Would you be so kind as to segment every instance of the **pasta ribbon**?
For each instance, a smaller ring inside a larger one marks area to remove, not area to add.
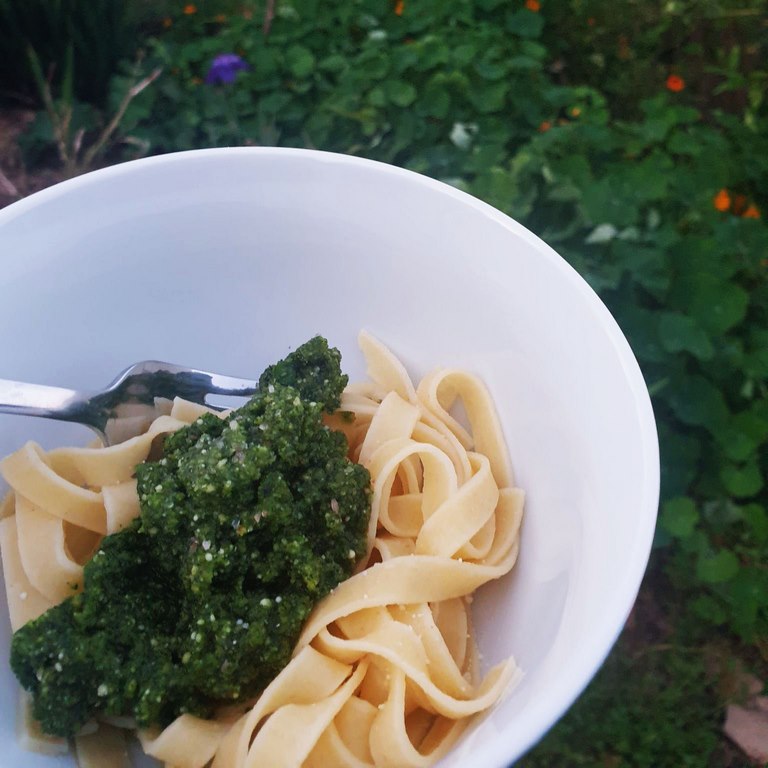
[[[138,733],[144,751],[171,768],[426,768],[447,754],[476,715],[492,707],[521,674],[512,658],[481,673],[469,607],[475,590],[511,571],[518,554],[525,493],[515,485],[503,433],[489,393],[477,376],[447,367],[428,374],[415,387],[402,363],[379,341],[365,331],[358,337],[371,381],[348,385],[338,413],[326,417],[327,426],[343,431],[349,443],[349,456],[369,469],[373,489],[367,551],[358,570],[316,606],[303,628],[291,660],[255,701],[224,707],[210,721],[183,714],[165,728]],[[59,449],[46,453],[32,442],[0,462],[0,470],[12,489],[0,507],[0,542],[11,623],[14,630],[81,588],[83,566],[103,535],[120,531],[140,514],[133,467],[149,457],[154,438],[196,420],[210,409],[177,399],[167,415],[156,418],[145,434],[110,448]],[[80,767],[128,765],[124,733],[113,721],[75,739]],[[41,742],[44,749],[62,749],[61,741]]]

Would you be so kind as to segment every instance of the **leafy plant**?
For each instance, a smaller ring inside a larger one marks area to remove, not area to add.
[[[420,4],[419,14],[398,14],[369,0],[331,5],[309,0],[297,6],[278,2],[269,35],[263,35],[261,13],[229,16],[214,35],[199,36],[199,30],[210,25],[210,18],[181,15],[155,45],[154,54],[176,76],[158,90],[153,119],[143,122],[142,133],[157,149],[247,143],[319,146],[370,156],[451,177],[464,173],[468,146],[478,133],[495,140],[487,145],[488,160],[510,152],[516,142],[531,134],[563,97],[544,72],[546,50],[535,41],[542,22],[534,12],[504,3],[462,3],[449,7],[435,0]],[[206,88],[203,79],[215,54],[235,51],[251,65],[250,72],[239,75],[236,88]]]
[[[130,85],[125,92],[111,119],[88,141],[84,141],[87,130],[97,124],[98,116],[95,110],[85,110],[74,98],[73,86],[74,56],[71,45],[67,52],[59,100],[55,99],[49,81],[45,79],[39,58],[32,48],[28,50],[30,65],[45,108],[42,118],[47,121],[44,128],[50,130],[50,135],[55,144],[65,176],[73,176],[91,167],[98,156],[104,152],[118,127],[131,101],[159,77],[161,70],[157,68],[148,76]]]
[[[643,118],[632,123],[608,122],[603,113],[585,109],[579,118],[537,137],[507,165],[480,175],[474,188],[497,204],[504,204],[491,182],[503,176],[505,202],[574,264],[602,295],[629,337],[652,392],[659,429],[662,463],[662,514],[656,545],[670,550],[670,572],[676,587],[692,595],[691,607],[703,621],[728,627],[748,643],[768,637],[768,592],[765,473],[768,456],[768,359],[765,352],[768,336],[768,276],[763,258],[768,251],[768,230],[759,217],[768,169],[765,135],[721,114],[716,125],[705,125],[699,112],[663,94],[639,103]],[[740,212],[734,205],[737,188],[744,199]],[[727,208],[717,200],[721,189],[728,199]],[[755,159],[745,164],[742,152]]]
[[[743,36],[745,52],[763,44],[734,6],[711,2],[695,20],[696,3],[676,2],[669,18],[691,22],[680,31],[657,4],[622,3],[629,14],[649,25],[633,42],[638,51],[664,49],[664,61],[649,64],[639,54],[625,59],[626,75],[611,69],[603,89],[597,76],[573,78],[585,65],[573,47],[594,29],[593,44],[603,41],[596,15],[602,4],[578,0],[553,8],[548,30],[540,3],[469,0],[451,4],[425,0],[413,12],[402,2],[386,8],[369,0],[328,5],[312,0],[296,4],[277,2],[268,35],[261,19],[264,6],[222,17],[199,12],[180,15],[153,45],[153,56],[174,74],[156,90],[146,118],[135,121],[135,132],[159,150],[238,143],[320,147],[391,162],[449,181],[513,215],[554,245],[598,291],[623,327],[643,368],[656,408],[662,455],[662,511],[656,545],[667,553],[668,572],[699,622],[729,629],[745,642],[761,644],[768,635],[768,545],[766,531],[768,452],[768,281],[764,258],[768,250],[768,230],[761,216],[768,206],[768,119],[765,101],[753,96],[737,115],[719,108],[719,98],[765,79],[765,70],[743,70],[744,58],[717,54],[726,65],[715,85],[701,61],[712,44],[708,29],[734,28]],[[203,82],[211,62],[218,53],[235,52],[249,65],[233,82],[215,87]],[[584,30],[573,32],[571,18],[584,19]]]

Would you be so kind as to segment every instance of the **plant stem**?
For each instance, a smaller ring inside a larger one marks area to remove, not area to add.
[[[275,0],[267,0],[265,8],[262,30],[264,37],[268,37],[275,14]]]
[[[89,167],[109,139],[117,128],[131,101],[156,80],[160,75],[163,69],[157,68],[152,73],[129,89],[123,99],[113,117],[94,143],[87,151],[84,156],[82,164],[83,167]]]
[[[18,190],[9,178],[8,178],[0,167],[0,185],[10,196],[15,197],[21,197],[21,196]]]

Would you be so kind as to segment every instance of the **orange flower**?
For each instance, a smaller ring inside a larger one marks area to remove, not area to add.
[[[535,12],[539,12],[541,7],[541,3],[537,0],[525,0],[525,7],[530,11]]]
[[[582,111],[580,107],[576,106],[575,106],[570,109],[570,113],[571,117],[576,118],[580,116],[581,112]]]
[[[595,25],[596,21],[594,17],[589,17],[587,20],[587,25],[591,27]]]
[[[724,188],[719,190],[713,199],[713,205],[716,210],[723,212],[729,210],[731,203],[731,197],[727,189]]]
[[[163,19],[162,23],[163,27],[167,29],[171,27],[173,23],[172,19],[169,17],[167,17]]]
[[[685,81],[679,75],[671,74],[666,80],[666,88],[672,92],[676,93],[682,91],[685,87]]]
[[[194,15],[198,10],[196,5],[190,3],[184,6],[183,11],[184,15]]]
[[[756,205],[750,204],[746,209],[742,215],[744,218],[759,219],[761,214],[759,210]]]
[[[397,1],[394,7],[394,13],[399,16],[402,16],[404,9],[404,0],[397,0]]]
[[[552,123],[550,121],[546,120],[542,122],[541,123],[538,128],[538,131],[543,133],[547,131],[552,127]]]
[[[227,19],[226,15],[222,13],[218,14],[214,17],[214,21],[218,23],[225,23]]]

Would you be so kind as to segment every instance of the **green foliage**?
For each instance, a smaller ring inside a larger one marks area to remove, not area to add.
[[[602,296],[629,337],[652,392],[659,427],[662,461],[662,523],[657,543],[671,549],[671,569],[678,589],[705,592],[732,629],[748,642],[768,635],[768,592],[744,588],[747,583],[764,584],[761,567],[768,551],[752,529],[759,516],[744,517],[744,504],[763,510],[768,500],[763,487],[768,449],[765,342],[768,336],[765,256],[768,252],[768,229],[761,221],[715,210],[713,200],[721,188],[738,189],[762,211],[768,168],[764,153],[766,121],[761,117],[756,131],[721,115],[709,125],[695,109],[679,107],[674,96],[661,94],[638,104],[644,118],[629,122],[592,117],[586,109],[580,118],[534,138],[506,167],[490,172],[508,179],[504,192],[507,210],[515,210],[514,190],[525,190],[516,199],[525,221],[569,259]],[[748,165],[740,158],[746,150],[753,159]]]
[[[91,106],[77,101],[74,95],[74,51],[71,45],[66,52],[59,97],[55,98],[49,81],[45,78],[38,55],[31,47],[27,51],[30,67],[46,111],[39,113],[23,141],[28,156],[34,156],[35,147],[43,154],[50,144],[54,144],[65,176],[73,176],[90,168],[109,146],[131,101],[160,76],[162,70],[158,69],[138,82],[129,81],[126,85],[115,79],[125,90],[110,120],[106,121],[103,114]]]
[[[242,143],[314,146],[361,154],[450,178],[466,175],[468,160],[473,166],[497,161],[508,155],[515,142],[525,140],[565,97],[551,85],[544,67],[547,51],[535,40],[542,23],[538,14],[506,4],[464,2],[447,6],[437,0],[421,3],[418,12],[396,16],[391,8],[369,0],[328,5],[315,0],[295,4],[279,3],[268,37],[254,20],[233,14],[211,37],[198,34],[211,20],[200,13],[174,18],[172,27],[157,41],[154,52],[159,63],[177,74],[158,89],[151,119],[142,124],[142,134],[157,150]],[[202,81],[215,54],[235,51],[246,59],[253,69],[238,76],[236,87],[207,88]],[[484,138],[483,154],[473,158],[467,151],[476,135]]]
[[[624,653],[614,653],[572,709],[568,717],[554,728],[542,746],[516,764],[521,768],[593,768],[597,766],[613,766],[625,768],[703,768],[716,765],[712,760],[717,744],[716,732],[720,715],[720,708],[700,655],[686,648],[665,646],[649,649],[642,656],[620,646]]]
[[[745,10],[712,1],[699,19],[692,3],[655,4],[621,3],[624,10],[644,26],[641,34],[613,53],[623,64],[588,75],[591,53],[616,25],[601,2],[575,0],[538,13],[517,2],[422,0],[417,9],[406,2],[402,15],[374,0],[354,0],[330,5],[313,0],[296,3],[281,1],[266,35],[261,4],[221,17],[212,7],[172,17],[168,30],[154,41],[151,55],[172,74],[126,113],[127,126],[156,151],[237,144],[308,146],[360,155],[397,164],[454,183],[522,221],[567,258],[601,295],[626,333],[646,376],[658,421],[662,459],[662,519],[656,546],[668,550],[669,571],[678,590],[707,602],[712,624],[725,625],[748,643],[768,635],[768,589],[762,589],[768,552],[764,536],[768,447],[768,229],[758,212],[768,210],[768,109],[750,89],[767,74],[746,60],[765,43],[748,22],[766,3],[756,0]],[[229,85],[209,86],[203,81],[215,54],[236,51],[250,66]],[[717,48],[713,30],[732,34],[730,49]],[[663,67],[644,54],[667,45]],[[714,80],[702,61],[709,55],[720,67]],[[679,71],[687,78],[670,87],[666,76]],[[731,112],[719,108],[727,95],[734,98]]]
[[[563,78],[600,89],[611,101],[618,116],[638,118],[638,102],[657,93],[669,74],[676,74],[696,87],[694,100],[707,109],[720,108],[744,110],[748,115],[762,107],[765,97],[766,70],[758,64],[768,57],[768,40],[761,22],[768,11],[765,0],[669,0],[665,2],[623,0],[618,3],[608,3],[603,0],[570,0],[548,3],[545,7],[549,22],[544,30],[544,39]]]

